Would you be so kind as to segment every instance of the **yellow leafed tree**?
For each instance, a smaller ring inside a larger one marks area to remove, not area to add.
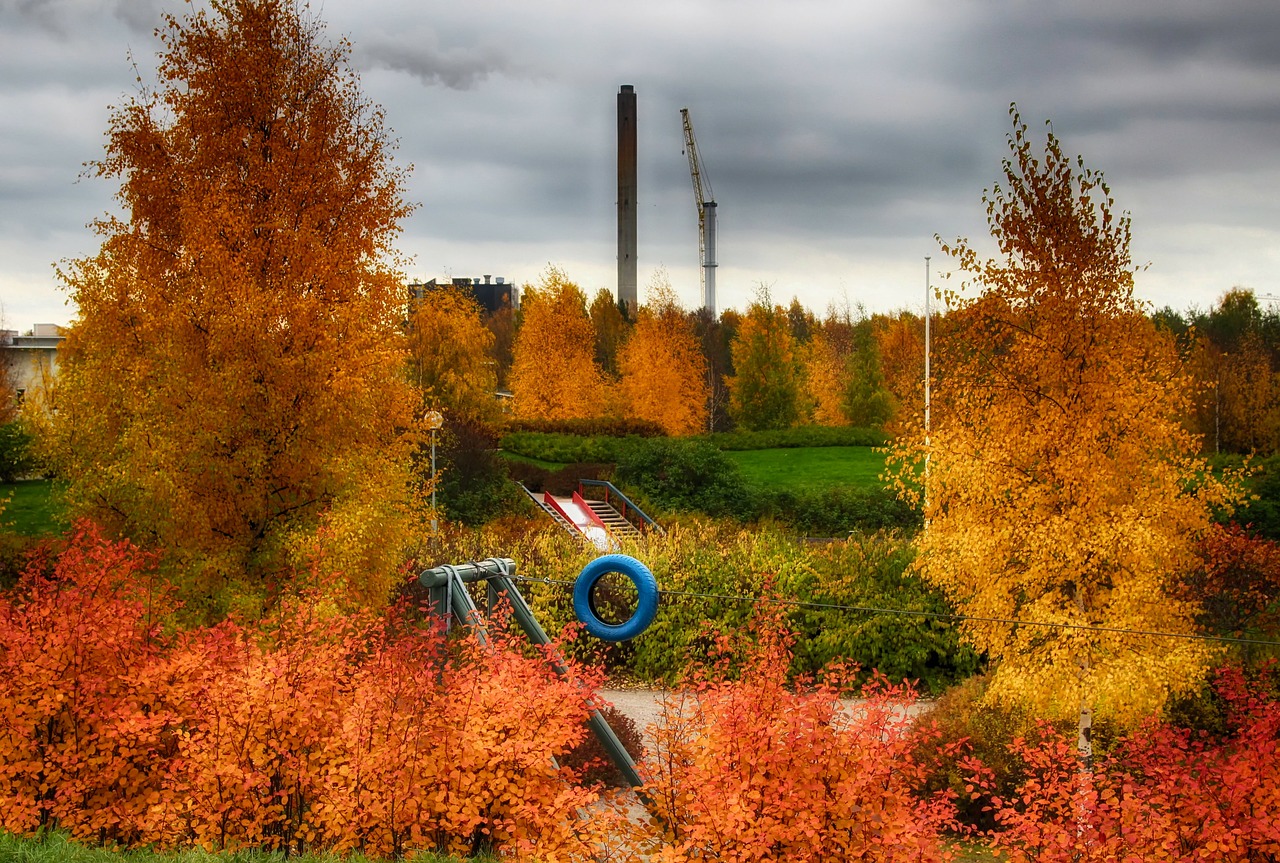
[[[520,325],[516,333],[510,377],[517,417],[535,419],[580,419],[603,416],[606,404],[606,381],[595,360],[596,333],[587,309],[585,295],[561,270],[550,266],[536,286],[529,286],[522,292]]]
[[[98,255],[67,264],[62,275],[79,312],[63,353],[56,415],[47,440],[73,509],[165,552],[187,587],[189,601],[210,603],[211,614],[319,558],[323,584],[338,598],[383,601],[409,532],[408,465],[414,400],[403,374],[402,280],[392,267],[398,223],[410,210],[401,197],[403,174],[392,166],[380,111],[363,100],[343,43],[327,44],[322,28],[290,0],[212,0],[207,11],[166,20],[157,84],[113,111],[98,175],[119,181],[124,216],[97,223],[103,241]]]
[[[804,379],[814,406],[813,420],[817,425],[832,426],[850,425],[844,409],[848,386],[846,361],[825,331],[818,328],[802,351],[805,372]]]
[[[655,422],[669,435],[691,435],[705,431],[707,423],[709,386],[706,361],[692,321],[683,311],[669,282],[659,276],[649,287],[647,302],[640,307],[634,327],[620,354],[621,389],[628,416]]]
[[[429,409],[447,408],[458,415],[481,420],[494,418],[497,412],[494,392],[497,386],[496,367],[491,355],[496,336],[481,318],[481,308],[474,298],[452,287],[426,291],[423,297],[414,301],[408,334],[409,374],[411,382],[418,388],[423,407]]]
[[[965,616],[964,631],[996,665],[990,697],[1025,703],[1051,716],[1089,717],[1094,709],[1126,723],[1159,707],[1169,694],[1196,686],[1213,655],[1206,643],[1125,631],[1192,634],[1195,608],[1173,598],[1168,588],[1195,563],[1193,543],[1210,525],[1210,506],[1231,497],[1195,456],[1198,442],[1179,425],[1191,393],[1171,340],[1157,330],[1133,295],[1129,218],[1113,213],[1113,201],[1101,175],[1064,156],[1053,134],[1038,157],[1015,110],[1005,182],[984,195],[1000,258],[982,260],[965,239],[942,246],[983,289],[977,298],[958,298],[944,337],[935,343],[932,429],[903,440],[901,456],[929,455],[923,470],[926,527],[920,538],[919,572],[946,591]]]

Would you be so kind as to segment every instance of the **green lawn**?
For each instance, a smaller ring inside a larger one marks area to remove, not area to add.
[[[283,863],[287,859],[297,863],[364,863],[369,859],[359,854],[352,854],[341,857],[331,854],[314,854],[292,855],[287,858],[283,853],[252,850],[213,853],[200,850],[191,850],[171,852],[156,852],[144,849],[124,851],[116,851],[93,847],[72,841],[60,833],[48,834],[38,839],[22,839],[0,831],[0,863]],[[413,856],[420,863],[459,863],[459,858],[428,853]],[[471,863],[496,860],[490,856],[471,857]]]
[[[500,455],[504,458],[510,461],[521,462],[533,465],[547,470],[554,471],[558,470],[566,466],[566,463],[552,462],[534,458],[507,451],[500,451]]]
[[[40,536],[60,533],[66,527],[61,522],[61,509],[54,494],[52,482],[47,480],[24,480],[18,482],[0,484],[0,499],[9,498],[0,516],[0,529],[28,536]]]
[[[829,447],[783,448],[762,450],[726,451],[723,455],[739,465],[744,477],[749,483],[769,489],[802,488],[808,489],[847,486],[881,486],[879,476],[885,465],[885,456],[871,447],[849,446],[845,447],[833,446]]]

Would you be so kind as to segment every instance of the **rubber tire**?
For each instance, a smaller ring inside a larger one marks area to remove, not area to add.
[[[644,564],[632,557],[620,554],[610,554],[597,558],[586,565],[574,583],[573,600],[575,615],[591,635],[606,641],[617,642],[630,640],[644,632],[655,619],[659,601],[659,592],[655,578]],[[590,599],[593,588],[602,577],[610,573],[619,573],[631,580],[638,593],[636,610],[629,619],[618,625],[607,624],[594,613]]]

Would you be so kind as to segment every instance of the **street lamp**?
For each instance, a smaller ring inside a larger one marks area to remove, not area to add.
[[[437,483],[436,460],[436,441],[437,431],[443,426],[444,418],[441,412],[434,410],[428,410],[423,417],[424,424],[431,432],[431,467],[432,487],[431,494],[432,516],[432,527],[433,537],[438,534],[438,524],[436,504],[436,487]]]

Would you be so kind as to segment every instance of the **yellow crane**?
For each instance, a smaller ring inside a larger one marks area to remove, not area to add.
[[[715,318],[716,218],[716,205],[710,183],[698,153],[692,122],[687,107],[679,110],[682,117],[685,141],[685,151],[688,158],[698,216],[699,232],[699,254],[703,305]]]

